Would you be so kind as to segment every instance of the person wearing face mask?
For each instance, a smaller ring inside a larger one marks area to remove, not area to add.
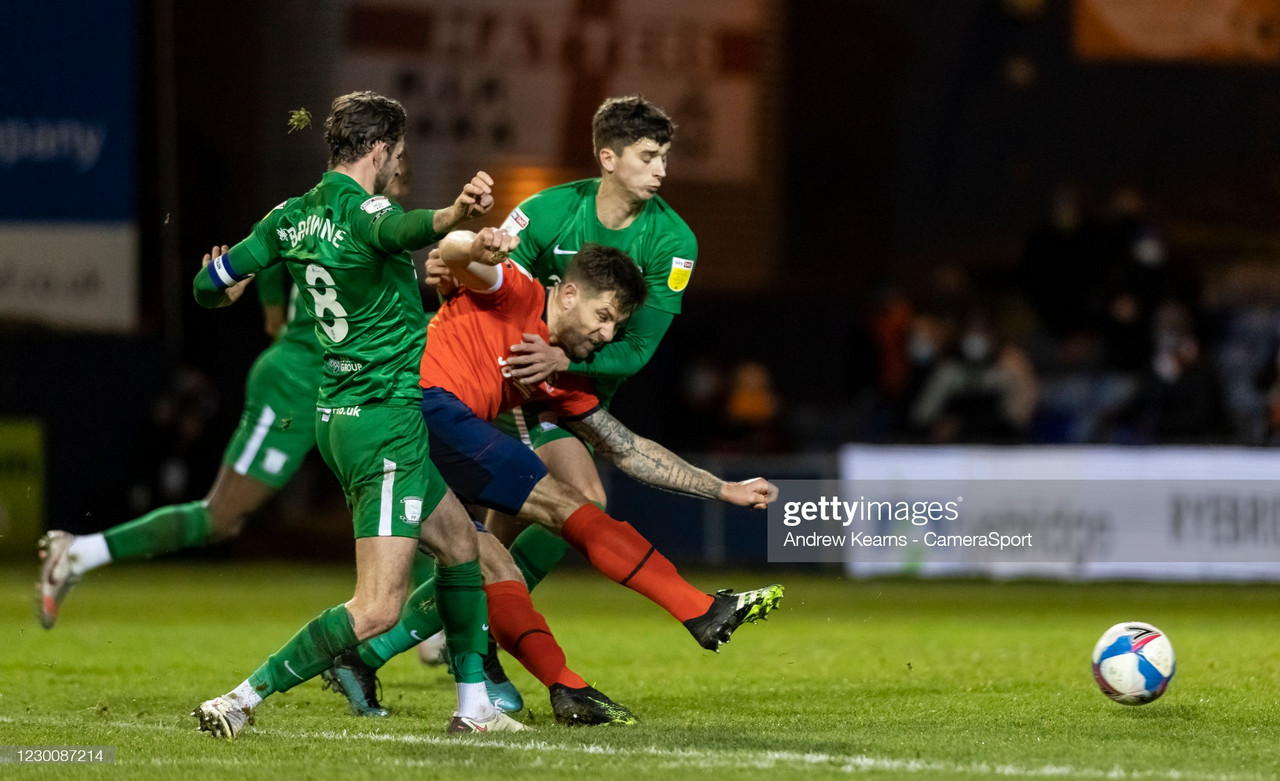
[[[1222,389],[1210,363],[1206,360],[1195,330],[1192,313],[1186,305],[1174,300],[1166,300],[1157,307],[1154,315],[1148,366],[1131,398],[1110,417],[1109,438],[1113,441],[1140,444],[1177,444],[1222,442],[1229,439],[1231,432]]]
[[[910,421],[917,434],[934,443],[974,442],[994,443],[1019,441],[1025,437],[1037,400],[1037,381],[1030,361],[1022,349],[1002,341],[984,313],[974,312],[967,317],[957,340],[955,353],[941,360],[926,379],[910,411]]]

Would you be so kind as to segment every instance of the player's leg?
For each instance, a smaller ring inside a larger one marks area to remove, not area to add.
[[[247,401],[238,426],[224,453],[222,466],[208,495],[200,501],[158,508],[142,516],[94,534],[76,536],[60,530],[49,531],[40,541],[41,566],[39,617],[45,629],[53,627],[63,598],[86,572],[114,561],[145,559],[193,547],[200,547],[237,536],[248,518],[290,480],[316,442],[310,400],[314,398],[316,383],[310,379],[317,372],[300,368],[316,361],[309,353],[304,359],[277,344],[263,353],[254,364],[247,382]],[[308,403],[303,414],[295,413],[300,398]]]
[[[490,534],[480,534],[481,558],[485,571],[491,630],[502,649],[515,658],[548,689],[554,714],[558,722],[571,726],[587,726],[607,724],[632,724],[636,721],[630,710],[592,687],[567,665],[566,656],[543,616],[533,606],[528,589],[508,550]]]
[[[710,596],[683,580],[674,566],[630,524],[611,517],[570,486],[548,474],[533,488],[520,514],[560,533],[566,542],[582,553],[594,567],[615,581],[647,597],[680,621],[704,648],[716,651],[742,623],[763,618],[776,607],[783,594],[782,586],[775,585],[739,594],[725,589]]]
[[[308,623],[241,684],[223,696],[202,703],[193,713],[199,720],[200,728],[218,737],[235,737],[251,719],[251,711],[273,694],[286,691],[328,669],[334,658],[355,647],[359,641],[379,633],[395,623],[396,597],[403,598],[407,587],[409,568],[415,545],[414,539],[399,537],[367,537],[356,540],[357,582],[354,597],[344,604],[329,608]]]
[[[530,450],[477,417],[453,395],[436,387],[423,393],[423,414],[430,431],[432,458],[451,486],[465,499],[539,523],[563,537],[605,575],[654,601],[683,623],[703,647],[715,651],[744,620],[753,621],[770,611],[781,597],[780,586],[741,594],[707,595],[680,577],[674,566],[629,524],[608,516],[573,487],[549,475],[545,465]]]
[[[487,522],[491,531],[509,547],[514,560],[521,570],[531,591],[563,558],[569,547],[563,538],[538,524],[532,524],[510,515],[491,510]],[[572,487],[603,510],[605,506],[605,492],[590,452],[582,443],[565,430],[547,423],[533,432],[531,439],[537,455],[546,465],[550,474]]]
[[[196,708],[201,728],[218,736],[233,737],[246,724],[252,709],[273,693],[285,691],[327,669],[336,658],[355,649],[358,642],[386,631],[395,623],[407,590],[413,553],[420,538],[435,551],[443,564],[439,576],[440,608],[459,639],[459,654],[478,669],[485,606],[472,528],[464,527],[471,537],[459,533],[466,514],[428,463],[421,420],[412,408],[370,404],[357,415],[318,414],[316,426],[321,452],[344,486],[352,511],[357,547],[357,588],[352,600],[320,613],[237,688]],[[467,731],[495,716],[480,683],[460,683],[460,710],[450,724],[450,731]],[[496,721],[489,729],[516,728]],[[454,726],[460,717],[465,721],[460,728]]]
[[[559,722],[571,725],[634,724],[634,717],[628,709],[587,684],[585,680],[567,666],[566,657],[542,615],[534,607],[519,570],[502,544],[482,530],[478,542],[488,604],[489,623],[499,643],[549,689],[554,714]],[[356,653],[339,658],[326,677],[331,680],[372,681],[376,670],[395,655],[412,647],[421,638],[443,626],[436,612],[432,584],[428,583],[415,592],[407,602],[400,621],[392,630],[361,644]],[[367,715],[355,686],[339,685],[357,715]],[[500,707],[501,699],[488,695]]]

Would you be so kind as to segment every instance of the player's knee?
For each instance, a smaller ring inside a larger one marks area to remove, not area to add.
[[[509,551],[492,534],[479,534],[478,539],[479,558],[485,585],[508,580],[514,580],[523,582],[523,575],[515,563]]]
[[[353,629],[359,639],[364,640],[381,634],[393,628],[399,619],[400,607],[395,600],[385,599],[374,601],[365,601],[354,599],[347,603],[347,607],[352,617]]]
[[[455,498],[449,501],[450,497],[439,505],[422,526],[420,540],[434,555],[441,566],[451,566],[475,560],[478,556],[475,526],[470,517]]]
[[[560,530],[568,518],[581,507],[594,501],[570,484],[548,475],[547,480],[553,481],[549,487],[552,499],[549,515],[552,522],[543,524],[554,530]]]

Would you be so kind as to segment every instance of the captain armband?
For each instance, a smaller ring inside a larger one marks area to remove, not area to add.
[[[239,275],[232,266],[228,253],[224,253],[213,260],[207,268],[212,281],[219,290],[224,290],[248,278],[253,275]]]

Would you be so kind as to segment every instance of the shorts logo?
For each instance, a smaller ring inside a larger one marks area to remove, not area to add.
[[[391,204],[388,198],[384,196],[375,196],[362,203],[361,209],[370,214],[375,214],[385,209],[389,208]]]
[[[519,208],[515,208],[510,214],[501,226],[501,230],[513,235],[517,234],[529,225],[530,220]]]
[[[269,474],[280,474],[288,460],[287,454],[276,448],[266,448],[266,450],[263,462],[263,470]]]
[[[400,519],[410,524],[417,524],[421,521],[422,502],[422,498],[412,497],[407,497],[402,500],[405,509]]]
[[[668,286],[672,291],[677,292],[683,291],[686,287],[690,279],[695,263],[693,259],[685,259],[677,257],[673,257],[671,270],[667,282]]]

